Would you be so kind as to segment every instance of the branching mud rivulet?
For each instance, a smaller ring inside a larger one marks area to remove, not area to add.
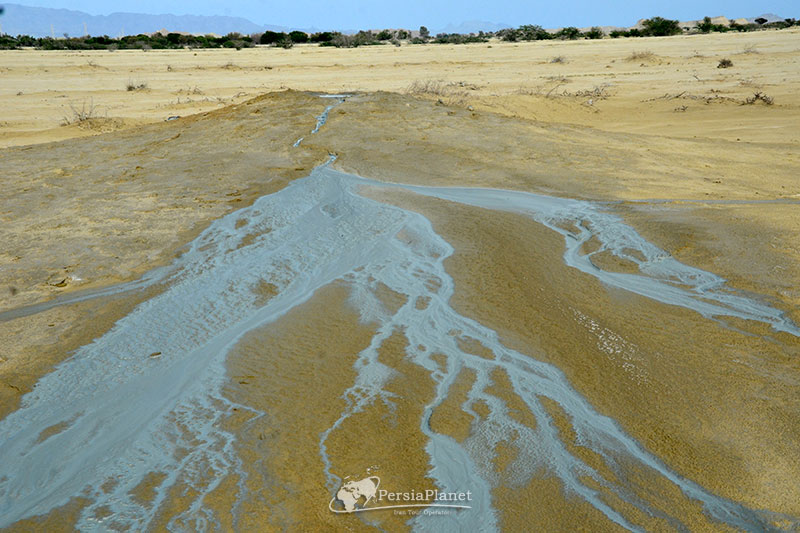
[[[747,160],[730,181],[707,181],[701,155],[689,156],[684,175],[657,165],[695,144],[719,144],[722,159],[740,150],[723,142],[609,134],[600,145],[593,131],[574,126],[550,125],[401,94],[342,92],[324,95],[286,90],[199,116],[46,147],[9,148],[1,159],[47,190],[69,191],[61,205],[24,187],[19,196],[28,208],[8,206],[10,228],[27,220],[32,236],[54,239],[50,250],[10,237],[3,270],[14,288],[0,314],[0,329],[10,340],[0,368],[5,416],[0,421],[0,526],[15,530],[313,530],[438,531],[561,530],[578,525],[593,530],[788,530],[800,527],[797,402],[800,297],[790,279],[797,271],[796,237],[787,236],[797,205],[783,176],[794,160],[777,160],[762,198],[750,193],[740,174],[758,165]],[[90,144],[106,151],[106,171],[86,153],[88,164],[51,164]],[[47,228],[30,223],[36,210],[50,211]],[[81,193],[80,179],[98,187]],[[55,269],[55,257],[73,256]]]

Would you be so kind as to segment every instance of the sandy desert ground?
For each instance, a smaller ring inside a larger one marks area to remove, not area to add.
[[[504,529],[795,530],[800,522],[800,406],[798,402],[800,287],[800,30],[594,41],[379,47],[346,50],[301,46],[290,49],[75,52],[0,51],[2,193],[0,197],[0,335],[5,340],[0,367],[1,455],[24,448],[29,474],[12,460],[0,469],[0,492],[8,530],[88,528],[124,529],[315,530]],[[342,478],[378,474],[387,488],[423,490],[447,484],[448,454],[473,467],[455,478],[484,496],[471,514],[414,518],[384,512],[335,515],[326,506]],[[725,278],[725,286],[705,285],[698,270],[672,284],[692,296],[683,303],[624,284],[672,261]],[[507,200],[490,206],[458,187],[499,189],[581,201],[551,219]],[[625,233],[600,233],[606,213],[660,250],[654,260]],[[574,252],[595,271],[565,265],[572,242],[591,234]],[[710,302],[739,296],[726,313],[702,312]],[[215,368],[214,394],[189,398]],[[88,452],[67,452],[56,468],[53,451],[78,444]],[[87,107],[94,110],[91,120],[62,125]],[[314,119],[333,103],[325,124],[313,135]],[[373,263],[358,254],[374,240]],[[113,411],[122,397],[136,412]],[[317,94],[352,94],[341,103]],[[732,59],[733,68],[717,69],[720,58]],[[439,189],[385,187],[385,182]],[[747,103],[756,92],[773,100]],[[151,435],[169,426],[164,442]],[[333,154],[336,161],[312,173]]]

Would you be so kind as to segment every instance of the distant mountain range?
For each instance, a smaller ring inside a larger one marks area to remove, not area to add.
[[[95,35],[107,35],[113,37],[143,33],[151,33],[165,28],[171,31],[179,31],[200,34],[208,34],[212,33],[222,35],[232,32],[247,34],[268,30],[277,31],[286,31],[290,29],[280,26],[260,25],[241,17],[216,16],[175,15],[169,14],[156,15],[133,13],[113,13],[109,15],[93,15],[73,10],[32,7],[15,4],[3,4],[5,12],[1,18],[2,32],[12,35],[24,34],[40,37],[50,36],[61,37],[65,34],[72,36]]]
[[[779,22],[785,20],[785,18],[780,16],[773,13],[763,14],[758,16],[746,19],[749,23],[754,23],[756,19],[762,18],[767,20],[768,23],[775,22]]]
[[[450,24],[443,28],[435,31],[434,33],[453,33],[464,34],[477,33],[481,31],[488,32],[494,32],[503,29],[513,27],[509,24],[488,22],[486,21],[467,21],[457,25]]]

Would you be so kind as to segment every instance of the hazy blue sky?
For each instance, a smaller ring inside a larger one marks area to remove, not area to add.
[[[761,1],[729,0],[704,1],[700,0],[502,0],[341,0],[333,1],[311,0],[250,0],[228,1],[193,0],[164,1],[154,0],[116,0],[111,2],[95,0],[12,0],[13,3],[42,7],[64,8],[102,15],[120,11],[155,14],[180,14],[240,16],[260,24],[341,29],[392,27],[415,28],[423,24],[433,29],[465,21],[478,20],[516,25],[531,23],[547,27],[605,25],[631,25],[641,18],[657,15],[684,20],[696,19],[705,16],[749,17],[771,12],[786,17],[800,18],[800,0],[765,0]]]

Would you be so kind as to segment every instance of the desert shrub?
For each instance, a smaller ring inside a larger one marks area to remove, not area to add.
[[[515,42],[520,40],[521,36],[520,31],[516,29],[509,28],[499,31],[498,34],[503,41],[511,42]]]
[[[442,33],[437,35],[433,42],[440,44],[461,44],[479,42],[488,42],[487,38],[470,34],[468,35],[453,33],[455,34],[446,34]]]
[[[305,43],[309,41],[309,36],[307,33],[300,31],[291,31],[288,36],[290,40],[294,43]]]
[[[407,87],[406,92],[410,94],[425,94],[442,95],[447,84],[442,80],[416,80]]]
[[[553,35],[546,31],[542,26],[536,25],[522,25],[515,31],[519,39],[528,41],[537,40],[548,40],[553,38]]]
[[[261,36],[259,40],[260,44],[274,44],[283,40],[288,36],[284,32],[265,31]]]
[[[168,33],[166,37],[168,41],[172,44],[178,44],[182,42],[184,36],[178,33]]]
[[[597,85],[590,89],[571,92],[564,91],[562,95],[570,97],[589,98],[596,100],[598,99],[603,100],[609,97],[608,89],[609,85],[607,83],[602,85]]]
[[[36,46],[37,42],[37,39],[31,36],[27,35],[18,35],[16,39],[19,45],[29,47]]]
[[[604,36],[604,32],[600,27],[594,26],[583,35],[588,39],[602,39]]]
[[[556,56],[552,58],[551,58],[549,62],[552,63],[566,63],[567,61],[565,57],[563,56]]]
[[[334,33],[332,32],[320,32],[312,34],[309,38],[309,41],[316,43],[329,42],[333,39]]]
[[[733,66],[733,62],[730,59],[724,58],[720,60],[719,61],[717,68],[729,68]]]
[[[774,99],[764,93],[759,91],[760,92],[755,92],[752,96],[745,99],[744,104],[750,105],[754,104],[759,101],[761,101],[767,105],[771,105],[774,103]]]
[[[719,24],[713,24],[710,17],[706,16],[697,26],[698,30],[703,33],[717,32],[722,33],[730,31],[734,29],[732,22],[731,26],[727,26]]]
[[[79,124],[99,117],[99,113],[96,105],[94,104],[91,98],[87,104],[87,100],[83,100],[79,108],[75,103],[69,103],[70,113],[64,116],[62,123],[64,125]]]
[[[20,46],[19,41],[8,35],[0,34],[0,49],[11,50],[18,49]]]
[[[148,88],[148,83],[145,81],[140,81],[128,80],[125,86],[128,92],[139,91],[144,90]]]
[[[84,36],[83,40],[86,44],[93,45],[99,45],[102,47],[106,47],[115,43],[116,41],[106,35],[103,36],[85,37]]]
[[[406,92],[413,95],[424,95],[438,97],[438,102],[442,104],[464,106],[468,100],[466,88],[475,88],[475,86],[464,82],[446,82],[442,80],[416,80],[407,87]]]
[[[582,35],[579,29],[575,27],[565,27],[558,31],[555,35],[557,39],[573,40],[577,39]]]
[[[666,19],[658,16],[643,21],[642,24],[644,28],[642,34],[650,36],[667,36],[680,34],[682,31],[677,20]]]
[[[752,24],[745,25],[739,24],[731,20],[729,27],[730,31],[734,31],[743,32],[751,31],[756,27]]]
[[[333,38],[331,42],[333,45],[339,48],[346,48],[358,46],[354,44],[355,40],[354,40],[353,36],[340,33],[337,33]]]
[[[648,50],[637,51],[633,50],[629,56],[625,58],[628,61],[636,61],[651,60],[655,58],[655,54]]]
[[[253,44],[240,39],[235,40],[228,40],[223,43],[223,47],[228,48],[235,48],[236,50],[240,50],[245,47],[251,47]]]
[[[333,46],[344,48],[351,48],[368,45],[375,45],[384,44],[384,43],[376,39],[374,34],[370,31],[359,31],[357,34],[347,35],[339,33],[335,34],[331,42]]]

